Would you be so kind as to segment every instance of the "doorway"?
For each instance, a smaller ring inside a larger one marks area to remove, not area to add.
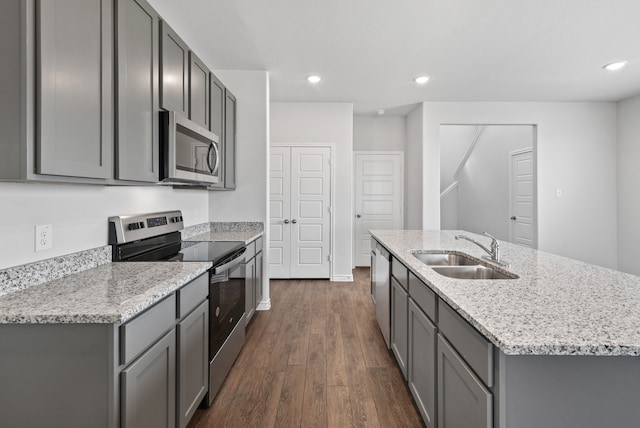
[[[480,234],[485,231],[501,240],[536,248],[537,244],[535,142],[536,130],[534,125],[440,125],[440,190],[441,228],[467,231]]]
[[[355,255],[354,260],[355,266],[370,266],[371,252],[371,238],[368,231],[372,229],[402,229],[404,216],[404,152],[394,151],[381,151],[379,152],[354,152],[355,220],[354,230],[355,236]]]
[[[270,199],[269,203],[270,217],[270,277],[286,279],[291,278],[331,278],[332,182],[332,146],[271,146],[270,151]]]

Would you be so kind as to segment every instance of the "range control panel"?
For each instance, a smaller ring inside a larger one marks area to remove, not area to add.
[[[180,210],[172,211],[134,215],[117,216],[109,217],[109,244],[119,244],[131,242],[181,230],[184,228],[183,221],[183,217]]]

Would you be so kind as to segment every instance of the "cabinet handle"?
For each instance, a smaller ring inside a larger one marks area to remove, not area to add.
[[[512,220],[516,220],[516,216],[511,216],[510,219]]]
[[[362,215],[358,214],[357,213],[356,218],[361,218],[361,216]]]
[[[288,219],[284,219],[284,224],[289,224],[289,220]]]
[[[297,222],[296,218],[295,220],[294,218],[291,222],[294,224],[298,223]]]

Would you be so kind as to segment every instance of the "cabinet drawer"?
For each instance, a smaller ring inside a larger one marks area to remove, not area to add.
[[[120,327],[120,363],[125,365],[147,348],[165,333],[174,327],[176,318],[176,301],[175,294],[172,294],[143,313]]]
[[[207,298],[208,294],[209,276],[207,272],[192,281],[178,291],[178,318],[182,318],[187,315],[203,301]]]
[[[262,237],[258,237],[255,242],[255,250],[256,254],[263,250],[263,237],[261,236]]]
[[[479,333],[466,321],[462,318],[448,305],[440,300],[439,304],[438,323],[439,330],[447,339],[481,380],[489,387],[493,387],[493,345]]]
[[[253,241],[246,245],[245,258],[246,262],[247,261],[255,257],[256,251],[256,241]]]
[[[410,296],[428,317],[433,321],[437,320],[436,314],[437,298],[434,292],[418,278],[413,273],[409,272],[409,292]]]
[[[401,286],[406,290],[409,288],[408,283],[408,271],[406,267],[398,260],[394,257],[392,257],[391,273],[398,281]]]

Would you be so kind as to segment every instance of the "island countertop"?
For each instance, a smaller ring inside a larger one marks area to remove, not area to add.
[[[499,280],[457,279],[442,276],[413,256],[413,252],[446,251],[465,253],[478,258],[485,254],[478,246],[464,240],[455,240],[455,235],[464,234],[484,243],[488,243],[488,238],[463,231],[370,230],[371,235],[386,248],[439,296],[504,353],[508,355],[571,355],[640,356],[640,277],[500,241],[502,257],[511,264],[506,270],[519,275],[518,279]]]
[[[109,263],[58,279],[11,292],[0,296],[0,324],[46,324],[69,323],[123,323],[146,309],[205,272],[213,265],[209,262],[174,263],[170,262],[133,262],[131,263]]]

